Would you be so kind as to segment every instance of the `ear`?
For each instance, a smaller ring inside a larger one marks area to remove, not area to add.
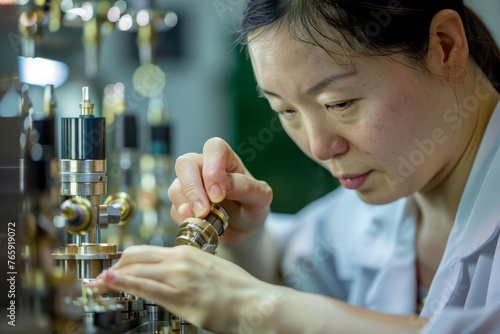
[[[449,77],[450,80],[455,80],[463,74],[467,65],[469,53],[467,38],[460,15],[454,10],[447,9],[438,12],[431,21],[429,42],[428,65],[429,69],[434,73],[443,77]],[[453,73],[454,78],[450,77],[450,73]]]

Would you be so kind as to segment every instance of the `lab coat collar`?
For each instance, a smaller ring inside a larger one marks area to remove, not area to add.
[[[421,316],[427,317],[438,314],[449,302],[454,295],[461,293],[459,283],[463,268],[462,264],[464,260],[478,251],[497,235],[500,229],[500,206],[492,201],[498,200],[498,181],[500,177],[500,102],[491,117],[483,138],[460,202],[455,222],[449,237],[444,255],[433,281]]]
[[[500,102],[493,112],[483,138],[460,202],[455,222],[448,241],[447,250],[443,259],[447,258],[451,260],[462,259],[472,254],[492,238],[499,227],[500,213],[500,206],[491,202],[498,199],[498,180],[500,180]]]

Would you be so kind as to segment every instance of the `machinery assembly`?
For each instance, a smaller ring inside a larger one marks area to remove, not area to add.
[[[229,220],[222,207],[213,203],[208,217],[186,219],[180,228],[170,216],[170,203],[167,193],[173,174],[171,151],[172,124],[165,96],[166,75],[156,61],[158,39],[177,25],[177,14],[166,7],[153,1],[117,0],[92,1],[0,0],[0,28],[10,46],[0,48],[3,63],[0,67],[0,209],[2,216],[0,236],[1,262],[9,266],[0,275],[1,282],[7,282],[8,291],[0,295],[0,306],[3,311],[0,333],[82,334],[89,333],[208,333],[178,317],[151,300],[146,300],[122,291],[114,291],[102,294],[87,284],[118,262],[125,247],[136,244],[167,246],[189,245],[214,254]],[[104,38],[114,33],[127,42],[131,38],[138,53],[134,73],[125,72],[118,78],[105,79],[106,64],[117,60],[107,59],[102,50]],[[66,44],[72,68],[57,60],[61,41]],[[66,81],[74,81],[66,86],[60,86]],[[79,46],[82,52],[73,52]]]
[[[56,164],[54,104],[48,103],[54,100],[53,87],[47,87],[46,106],[52,106],[44,119],[34,120],[34,114],[27,87],[24,86],[20,100],[20,116],[8,120],[16,125],[6,134],[21,141],[18,154],[22,157],[18,178],[23,198],[20,218],[22,225],[28,232],[23,240],[24,248],[18,250],[17,256],[22,260],[20,274],[23,294],[22,313],[40,321],[20,324],[13,333],[31,331],[39,333],[66,333],[69,327],[84,333],[203,333],[201,329],[195,327],[165,310],[154,302],[118,291],[103,295],[86,285],[119,260],[121,255],[116,244],[101,242],[101,231],[113,225],[122,226],[128,223],[137,210],[134,199],[124,191],[107,195],[107,164],[105,144],[106,118],[95,117],[88,87],[83,87],[79,115],[75,117],[61,117],[61,141],[60,158]],[[187,218],[179,229],[173,245],[190,245],[214,254],[228,222],[228,217],[219,205],[213,204],[207,218]],[[54,196],[54,191],[58,188],[59,196]]]

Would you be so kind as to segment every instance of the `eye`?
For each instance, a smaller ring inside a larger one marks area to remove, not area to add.
[[[345,101],[343,102],[331,104],[327,104],[326,107],[327,109],[335,111],[344,111],[350,107],[353,103],[353,101]]]
[[[296,113],[296,111],[292,110],[280,110],[275,112],[280,116],[289,118],[294,116]]]

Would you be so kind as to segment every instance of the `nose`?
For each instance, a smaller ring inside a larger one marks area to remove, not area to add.
[[[343,137],[335,133],[335,130],[330,127],[327,124],[324,123],[313,126],[309,126],[307,132],[308,138],[309,150],[313,158],[322,161],[337,157],[347,153],[349,149],[349,144]]]

